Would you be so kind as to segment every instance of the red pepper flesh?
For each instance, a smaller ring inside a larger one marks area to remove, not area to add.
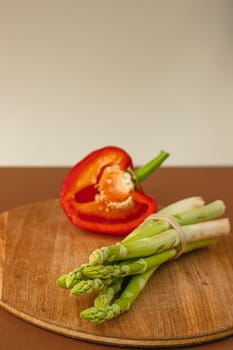
[[[60,199],[62,208],[69,219],[75,226],[94,232],[110,234],[128,234],[142,222],[149,215],[157,211],[157,204],[155,199],[145,194],[140,187],[139,189],[132,174],[133,165],[131,157],[123,149],[113,146],[109,146],[97,150],[91,153],[72,168],[62,185]]]

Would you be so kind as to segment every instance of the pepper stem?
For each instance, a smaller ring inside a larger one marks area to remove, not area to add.
[[[135,170],[134,171],[134,176],[136,177],[136,181],[139,183],[141,183],[143,181],[153,173],[156,169],[160,167],[160,166],[169,155],[167,152],[162,150],[159,155],[158,155],[153,159],[147,163],[143,166]]]

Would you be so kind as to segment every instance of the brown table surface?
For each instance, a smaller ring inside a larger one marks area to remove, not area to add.
[[[158,202],[165,205],[179,199],[194,195],[202,195],[206,202],[218,199],[222,199],[226,202],[227,210],[226,215],[231,218],[231,225],[233,221],[233,167],[165,167],[158,170],[150,179],[145,181],[144,186],[145,191],[157,197]],[[0,212],[31,202],[45,199],[58,197],[61,184],[69,169],[62,167],[57,168],[53,167],[2,167],[0,170]],[[39,328],[17,318],[4,310],[0,309],[0,349],[9,350],[13,349],[22,350],[54,349],[58,350],[67,349],[90,349],[94,350],[103,349],[117,349],[117,347],[107,346],[83,342],[62,336]],[[202,350],[233,349],[233,336],[208,344],[197,345],[191,349]]]

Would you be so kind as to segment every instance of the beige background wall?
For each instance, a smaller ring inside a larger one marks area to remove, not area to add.
[[[38,0],[0,0],[0,165],[71,165],[92,150],[109,144],[121,146],[131,153],[136,164],[142,164],[163,148],[172,154],[166,165],[233,165],[233,0]]]

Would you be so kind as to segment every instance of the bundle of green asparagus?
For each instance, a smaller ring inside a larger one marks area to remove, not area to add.
[[[201,197],[190,197],[174,203],[160,210],[156,216],[151,215],[131,233],[119,242],[113,245],[96,249],[89,255],[89,262],[82,265],[67,274],[61,276],[57,281],[58,286],[71,290],[70,295],[80,295],[99,290],[99,294],[94,301],[94,306],[82,311],[80,316],[91,322],[100,323],[116,317],[129,309],[141,292],[153,274],[162,264],[183,254],[193,250],[206,247],[217,242],[218,238],[230,233],[230,224],[227,218],[218,219],[225,213],[224,201],[218,200],[206,205]]]

